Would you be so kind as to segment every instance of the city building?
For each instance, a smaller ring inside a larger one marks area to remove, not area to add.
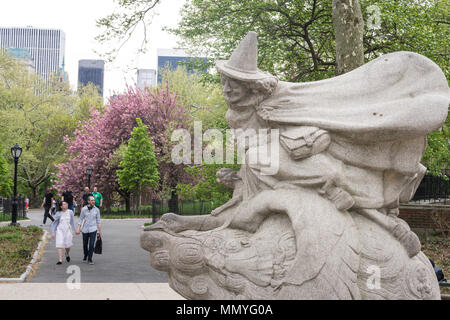
[[[62,30],[54,29],[44,29],[29,27],[24,28],[8,27],[0,27],[0,47],[5,48],[13,52],[19,52],[20,49],[28,51],[32,61],[34,69],[38,75],[42,76],[44,79],[48,79],[52,73],[56,72],[62,67],[65,53],[65,34]]]
[[[162,80],[162,73],[165,68],[172,70],[176,69],[179,65],[186,65],[187,69],[188,73],[191,74],[195,72],[185,64],[191,63],[189,62],[200,59],[202,61],[206,62],[207,58],[195,57],[188,55],[184,49],[176,48],[174,49],[157,49],[158,63],[158,75],[157,80],[159,84]],[[206,68],[201,70],[203,72],[207,72]]]
[[[32,58],[29,50],[25,49],[17,48],[7,48],[6,50],[6,54],[13,57],[17,59],[25,65],[30,72],[34,72],[35,71],[33,59]]]
[[[103,97],[104,75],[104,60],[79,60],[78,77],[78,87],[88,85],[86,84],[91,83],[98,87],[99,94]]]
[[[137,87],[142,90],[147,87],[152,87],[156,86],[156,70],[154,69],[138,69],[137,72]]]

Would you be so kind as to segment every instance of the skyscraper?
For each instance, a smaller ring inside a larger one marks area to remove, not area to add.
[[[146,87],[152,87],[156,86],[156,70],[152,69],[138,69],[137,74],[137,87],[142,90]]]
[[[65,53],[65,34],[62,30],[54,29],[42,29],[30,27],[22,28],[16,28],[0,27],[0,48],[26,49],[29,52],[34,65],[33,66],[37,73],[45,79],[49,79],[50,74],[59,70],[62,66]]]
[[[91,83],[98,87],[99,94],[103,97],[104,72],[104,60],[79,60],[78,77],[78,87],[88,85],[86,84]]]
[[[194,57],[187,54],[184,49],[177,48],[173,49],[157,49],[158,61],[158,77],[157,79],[158,83],[162,81],[162,71],[167,67],[171,70],[176,69],[179,65],[186,64],[196,59],[200,59],[206,62],[206,58]],[[195,72],[191,69],[187,68],[188,73],[192,73]],[[207,72],[206,67],[202,72]]]
[[[6,53],[10,56],[11,56],[17,59],[25,65],[30,72],[35,72],[33,59],[31,57],[29,50],[25,49],[15,48],[8,48],[7,50],[6,48]]]

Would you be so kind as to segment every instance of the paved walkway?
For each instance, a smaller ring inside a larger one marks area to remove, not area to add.
[[[56,265],[58,258],[54,240],[48,237],[36,271],[27,281],[33,283],[65,283],[72,272],[67,267],[77,265],[80,269],[81,283],[168,283],[167,274],[151,268],[149,264],[149,253],[141,248],[139,241],[142,226],[145,221],[119,220],[112,220],[102,219],[103,254],[99,255],[94,254],[94,266],[83,263],[82,235],[74,235],[74,245],[70,251],[71,260],[69,264],[64,260],[63,265]],[[44,210],[29,210],[28,216],[32,221],[19,223],[24,226],[32,224],[39,226],[46,230],[50,231],[50,222],[47,218],[47,225],[41,226]]]
[[[0,299],[3,300],[184,300],[184,298],[171,289],[167,283],[81,283],[79,287],[73,287],[60,283],[18,283],[14,284],[0,284]]]

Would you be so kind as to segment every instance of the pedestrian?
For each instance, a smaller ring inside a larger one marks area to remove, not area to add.
[[[70,262],[70,249],[73,245],[73,235],[72,231],[76,230],[74,219],[74,214],[72,210],[68,209],[68,204],[65,200],[57,204],[57,212],[55,216],[55,220],[51,223],[51,229],[52,239],[56,239],[56,247],[58,250],[58,259],[57,265],[62,264],[63,253],[63,249],[65,249],[66,262]]]
[[[90,193],[89,187],[85,187],[84,190],[84,194],[82,196],[83,203],[82,208],[88,205],[88,197],[93,195],[91,194],[93,193]]]
[[[80,217],[76,234],[80,234],[80,230],[82,232],[83,240],[83,249],[84,255],[83,262],[87,262],[91,265],[95,264],[92,259],[94,251],[94,246],[96,237],[101,237],[100,213],[99,209],[95,205],[95,199],[91,194],[88,198],[88,205],[83,207],[81,210]]]
[[[49,213],[52,207],[52,205],[54,197],[53,193],[51,193],[51,188],[47,188],[47,193],[45,194],[43,202],[41,206],[41,209],[44,208],[44,216],[43,223],[45,226],[47,218],[49,218],[53,223],[54,219]]]
[[[68,209],[74,212],[75,212],[74,207],[74,199],[73,192],[71,186],[68,186],[66,190],[63,192],[62,197],[62,201],[64,201],[68,203]]]
[[[102,194],[98,192],[98,190],[96,186],[95,186],[93,190],[92,196],[93,195],[95,199],[95,206],[100,209],[101,207],[102,209],[103,199]]]
[[[53,198],[52,203],[51,215],[54,215],[56,210],[56,200],[54,199]]]
[[[28,214],[29,208],[29,200],[28,196],[26,196],[25,201],[25,209]]]

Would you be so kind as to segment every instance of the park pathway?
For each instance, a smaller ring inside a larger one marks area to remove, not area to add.
[[[67,268],[72,265],[80,266],[82,283],[168,283],[167,274],[151,268],[149,264],[149,253],[141,248],[139,240],[142,226],[144,221],[102,219],[103,254],[99,255],[94,254],[93,260],[95,264],[89,265],[82,262],[83,254],[81,235],[74,235],[73,246],[70,253],[71,259],[70,264],[64,260],[62,265],[56,265],[58,259],[55,241],[51,239],[50,232],[47,237],[47,242],[35,272],[28,281],[34,283],[65,283],[70,275]],[[47,220],[46,225],[42,226],[44,210],[33,209],[28,212],[29,222],[20,222],[22,226],[33,225],[39,226],[45,230],[50,231],[51,221]],[[79,219],[75,217],[76,223]]]

